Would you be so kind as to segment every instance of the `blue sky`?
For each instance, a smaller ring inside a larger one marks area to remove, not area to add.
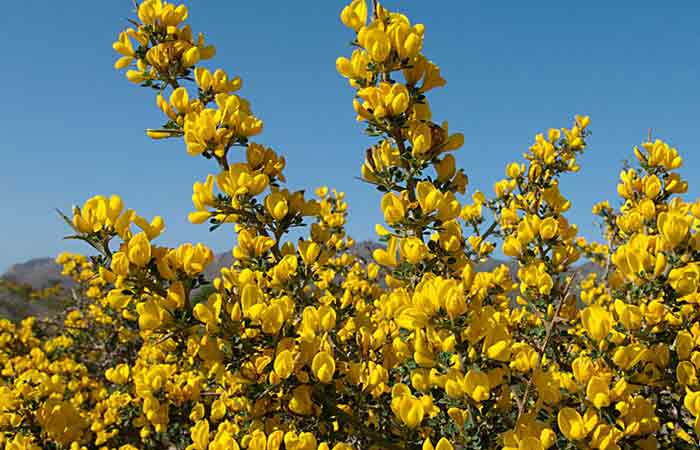
[[[692,198],[700,181],[700,155],[696,146],[700,117],[700,3],[691,0],[660,3],[655,1],[519,2],[390,0],[385,6],[406,12],[412,20],[427,25],[425,53],[439,65],[449,85],[431,96],[435,120],[449,119],[451,129],[464,132],[467,144],[456,155],[471,179],[470,189],[488,189],[502,176],[506,162],[519,158],[537,132],[567,125],[575,113],[591,114],[593,133],[580,175],[563,180],[563,192],[575,201],[570,217],[588,238],[597,235],[589,208],[598,200],[613,198],[619,166],[652,127],[654,136],[666,139],[686,156],[683,174],[690,180]],[[142,130],[163,123],[151,93],[127,82],[112,66],[116,57],[110,46],[132,10],[131,0],[87,1],[27,0],[5,4],[0,19],[0,38],[5,42],[0,83],[3,87],[0,108],[1,151],[0,198],[4,213],[0,226],[0,272],[16,262],[84,247],[60,239],[69,231],[52,210],[56,207],[66,210],[95,194],[120,194],[128,206],[149,217],[157,213],[165,218],[167,229],[160,242],[168,245],[199,240],[222,252],[236,241],[230,228],[208,233],[206,226],[189,225],[185,217],[191,209],[191,184],[213,170],[211,162],[189,156],[177,142],[150,142]],[[265,120],[265,131],[258,139],[286,155],[289,186],[298,189],[327,185],[346,191],[351,210],[350,233],[358,239],[373,238],[373,224],[381,219],[377,193],[356,179],[368,140],[354,120],[351,89],[335,70],[335,58],[349,54],[350,31],[344,28],[337,17],[345,2],[332,0],[314,2],[202,0],[190,2],[190,22],[196,31],[203,31],[219,50],[212,64],[244,78],[243,96],[251,100],[255,112]]]

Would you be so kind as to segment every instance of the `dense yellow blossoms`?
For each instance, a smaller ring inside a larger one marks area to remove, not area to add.
[[[605,201],[593,207],[604,226],[603,243],[586,242],[566,216],[572,205],[560,189],[560,176],[579,171],[579,157],[587,148],[589,117],[577,115],[569,126],[538,133],[520,161],[505,163],[505,178],[494,183],[493,195],[473,190],[465,200],[467,178],[452,152],[463,146],[465,138],[434,118],[427,95],[446,84],[438,66],[423,54],[426,27],[374,3],[356,0],[341,10],[340,19],[353,35],[353,54],[336,60],[336,68],[354,91],[353,110],[375,140],[365,154],[361,178],[382,192],[379,204],[385,224],[375,227],[382,245],[366,260],[353,251],[354,242],[344,231],[349,208],[342,193],[322,187],[312,195],[285,187],[285,157],[253,140],[264,128],[249,102],[235,93],[243,87],[240,78],[200,66],[216,52],[185,24],[188,8],[157,0],[147,0],[138,5],[137,17],[113,45],[129,80],[157,90],[156,105],[166,118],[164,126],[147,130],[152,139],[178,138],[188,153],[214,161],[213,173],[193,183],[191,223],[209,223],[211,230],[230,224],[236,235],[232,264],[211,275],[207,269],[216,257],[206,245],[186,243],[172,249],[157,243],[166,226],[159,216],[149,221],[126,207],[118,196],[96,196],[64,218],[75,234],[98,253],[92,257],[64,254],[56,259],[76,282],[68,308],[57,318],[0,323],[0,447],[10,450],[59,449],[317,450],[404,449],[441,450],[472,449],[534,450],[555,449],[688,449],[700,446],[700,204],[685,201],[688,186],[677,171],[684,163],[677,150],[657,139],[633,150],[639,164],[621,171],[618,208]],[[508,264],[483,264],[497,251],[510,258]]]

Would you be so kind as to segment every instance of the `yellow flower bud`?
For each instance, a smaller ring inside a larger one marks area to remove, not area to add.
[[[144,72],[136,70],[130,70],[126,72],[126,76],[129,81],[135,83],[140,83],[144,82],[147,78],[147,76]]]
[[[205,222],[210,219],[211,215],[212,214],[208,211],[196,211],[188,214],[188,219],[190,223],[195,224],[200,224]]]

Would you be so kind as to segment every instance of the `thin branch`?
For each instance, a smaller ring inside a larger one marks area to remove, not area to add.
[[[534,373],[541,368],[545,353],[556,324],[560,321],[559,316],[569,290],[573,282],[577,276],[577,273],[574,273],[567,283],[560,296],[559,302],[551,320],[545,324],[546,330],[546,335],[541,347],[538,351],[538,360],[536,366],[533,371],[533,376],[529,378],[522,400],[516,402],[519,410],[517,420],[519,421],[525,410],[534,378]]]

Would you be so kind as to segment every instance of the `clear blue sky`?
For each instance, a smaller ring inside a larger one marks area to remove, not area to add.
[[[467,140],[457,159],[471,178],[471,188],[491,189],[492,183],[503,175],[505,162],[520,157],[538,131],[568,125],[574,113],[591,114],[593,135],[579,176],[564,180],[563,191],[575,201],[571,216],[587,237],[596,235],[589,209],[597,200],[613,198],[620,161],[631,156],[631,147],[644,139],[649,128],[682,151],[693,198],[700,184],[700,155],[696,144],[700,118],[700,3],[691,0],[660,3],[655,1],[519,2],[390,0],[385,5],[405,11],[413,21],[426,23],[426,54],[440,65],[449,85],[430,97],[437,120],[449,119],[452,130],[462,130]],[[151,93],[127,82],[112,66],[116,57],[110,46],[132,10],[131,0],[87,1],[27,0],[5,4],[0,19],[0,37],[4,43],[1,77],[0,126],[2,153],[0,168],[0,201],[4,212],[0,227],[0,272],[16,262],[84,247],[60,239],[69,231],[53,212],[54,206],[65,210],[97,193],[122,195],[127,205],[146,215],[161,214],[168,227],[160,242],[171,245],[199,240],[222,252],[236,242],[232,231],[224,228],[210,235],[205,226],[189,225],[185,216],[191,209],[191,184],[213,170],[209,161],[188,156],[181,144],[148,141],[142,129],[163,123]],[[352,214],[348,230],[358,239],[373,237],[373,224],[381,219],[377,193],[356,179],[368,140],[354,121],[351,89],[335,71],[334,62],[338,55],[348,55],[351,34],[337,19],[344,2],[333,0],[308,2],[203,0],[189,2],[192,28],[203,31],[219,50],[214,64],[244,78],[242,95],[252,100],[254,111],[265,120],[265,130],[259,140],[288,156],[287,176],[292,188],[312,188],[326,184],[346,191]]]

